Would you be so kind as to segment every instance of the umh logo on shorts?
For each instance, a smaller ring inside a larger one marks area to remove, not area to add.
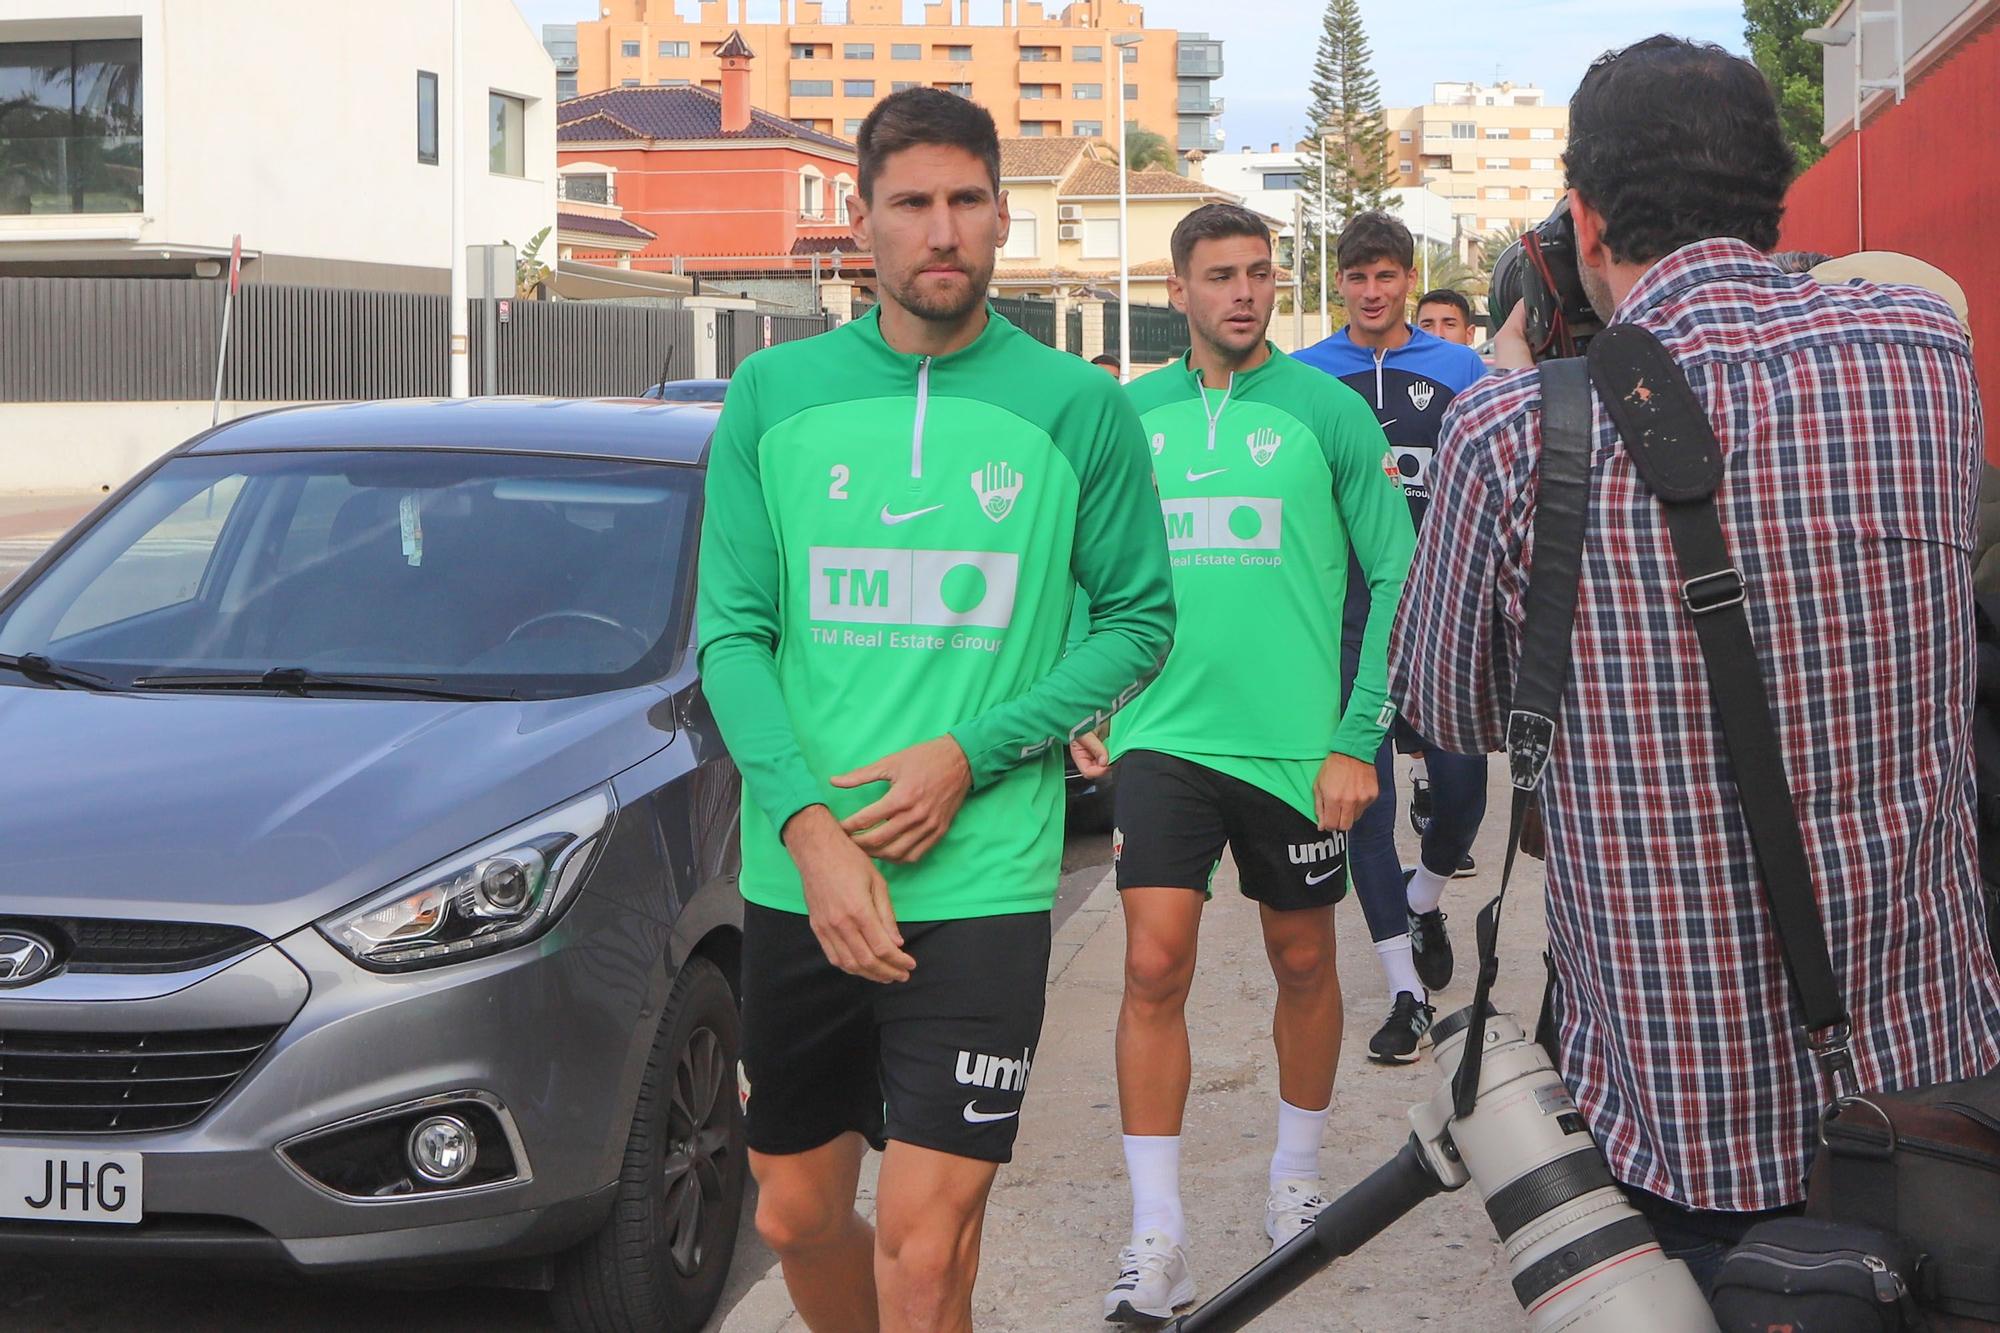
[[[1345,852],[1345,835],[1340,833],[1334,833],[1314,843],[1288,845],[1289,860],[1295,865],[1314,865],[1338,858]]]
[[[1162,501],[1169,550],[1277,550],[1282,544],[1282,499],[1263,497],[1224,497],[1189,497]]]
[[[955,1080],[963,1085],[999,1091],[1024,1091],[1030,1071],[1030,1049],[1025,1047],[1019,1058],[997,1056],[960,1050],[957,1055]]]
[[[1014,553],[881,548],[814,547],[809,551],[810,613],[812,620],[855,623],[1005,628],[1011,624],[1018,589],[1019,556]]]

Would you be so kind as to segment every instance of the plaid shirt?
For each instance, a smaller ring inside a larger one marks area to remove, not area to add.
[[[1838,980],[1852,1015],[1858,1080],[1884,1090],[1969,1076],[2000,1065],[2000,979],[1988,954],[1977,880],[1970,723],[1974,684],[1970,566],[1983,427],[1967,337],[1944,302],[1913,288],[1825,284],[1783,273],[1746,244],[1720,238],[1685,247],[1648,270],[1615,317],[1651,329],[1675,355],[1714,425],[1727,461],[1716,503],[1747,601]],[[1822,1099],[1768,918],[1694,632],[1678,601],[1675,558],[1659,512],[1599,404],[1594,408],[1593,489],[1568,688],[1541,800],[1548,837],[1546,908],[1558,982],[1559,1066],[1619,1179],[1698,1209],[1760,1210],[1800,1200]],[[1417,730],[1449,750],[1478,754],[1502,748],[1528,573],[1540,434],[1540,375],[1531,370],[1494,375],[1457,398],[1444,425],[1431,502],[1392,649],[1392,694]]]

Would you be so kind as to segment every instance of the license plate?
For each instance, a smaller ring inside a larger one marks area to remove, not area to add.
[[[12,1219],[104,1223],[137,1223],[142,1219],[143,1155],[136,1152],[47,1151],[19,1148],[0,1148],[0,1217]]]

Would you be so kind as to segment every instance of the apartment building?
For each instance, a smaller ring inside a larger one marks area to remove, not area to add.
[[[1002,137],[1115,137],[1121,93],[1129,121],[1166,136],[1181,156],[1220,149],[1222,103],[1212,90],[1223,71],[1222,43],[1203,34],[1145,27],[1143,5],[1112,0],[1077,0],[1058,9],[1028,0],[921,0],[921,23],[905,23],[905,0],[851,0],[843,6],[810,0],[776,0],[777,23],[749,23],[749,0],[699,0],[697,17],[685,18],[676,0],[601,0],[601,19],[543,32],[569,95],[567,60],[574,60],[574,93],[584,94],[613,88],[692,85],[720,93],[718,50],[736,30],[763,56],[751,92],[752,104],[820,132],[852,139],[874,102],[895,91],[920,86],[945,89],[976,100],[993,112]],[[1121,49],[1112,38],[1130,34],[1139,40]]]
[[[1510,227],[1518,229],[1540,221],[1552,211],[1563,190],[1562,154],[1568,139],[1568,107],[1548,105],[1540,87],[1502,83],[1490,86],[1473,83],[1436,83],[1430,104],[1388,110],[1385,151],[1394,185],[1427,187],[1450,200],[1453,211],[1466,233],[1485,235]]]
[[[1291,264],[1295,218],[1303,217],[1308,231],[1317,225],[1309,199],[1301,203],[1308,174],[1301,161],[1309,156],[1310,146],[1286,148],[1273,142],[1266,151],[1247,146],[1240,150],[1208,156],[1201,164],[1202,179],[1210,186],[1241,198],[1247,207],[1280,221],[1275,232],[1280,263]],[[1420,245],[1446,246],[1462,257],[1470,257],[1470,238],[1448,199],[1430,188],[1406,185],[1389,191],[1388,209],[1400,217]],[[1341,219],[1329,218],[1329,228],[1338,231]]]

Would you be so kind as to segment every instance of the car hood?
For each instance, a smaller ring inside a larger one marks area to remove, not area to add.
[[[0,914],[184,920],[238,925],[276,938],[610,778],[666,746],[672,738],[671,697],[655,686],[577,699],[521,703],[198,695],[143,696],[0,687]]]

